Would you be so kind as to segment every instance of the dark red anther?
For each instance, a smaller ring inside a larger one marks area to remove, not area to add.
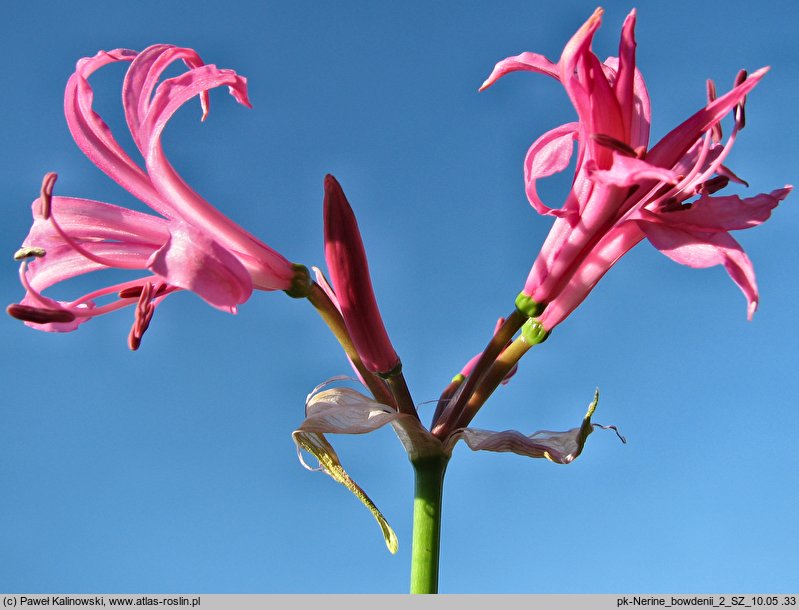
[[[43,179],[40,191],[40,201],[42,217],[46,220],[50,218],[51,212],[51,205],[53,188],[57,178],[57,174],[52,172],[45,174]]]
[[[119,299],[139,298],[143,290],[142,286],[132,286],[122,290],[118,292]]]
[[[143,291],[143,286],[139,285],[140,286],[132,286],[124,289],[118,292],[118,296],[122,299],[135,298],[139,298]],[[166,284],[160,283],[152,296],[154,298],[161,295],[166,292],[167,286]]]
[[[20,304],[12,304],[7,307],[7,313],[11,316],[20,320],[37,324],[58,323],[68,323],[75,320],[75,315],[68,310],[58,309],[41,308]]]
[[[666,200],[660,204],[660,211],[668,213],[669,212],[678,212],[687,210],[691,209],[692,205],[691,203],[685,204],[673,197]]]
[[[146,282],[140,289],[139,301],[136,306],[135,313],[135,318],[128,337],[128,343],[130,350],[136,351],[140,346],[143,335],[148,328],[156,307],[151,301],[153,294],[153,286],[150,282]],[[165,285],[161,284],[158,289]]]
[[[717,97],[716,87],[714,81],[708,78],[707,83],[707,90],[708,104],[712,103]]]
[[[697,190],[698,193],[705,195],[710,195],[726,187],[729,183],[730,179],[726,176],[718,175],[700,184]]]
[[[602,146],[616,151],[626,156],[633,158],[638,158],[638,152],[627,144],[611,136],[604,134],[592,134],[591,138]]]
[[[745,115],[745,108],[746,98],[745,95],[735,108],[735,121],[738,129],[744,129],[746,120]],[[740,70],[736,76],[735,83],[735,88],[746,81],[748,74],[746,70]]]

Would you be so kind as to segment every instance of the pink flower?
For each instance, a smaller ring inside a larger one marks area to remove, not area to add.
[[[388,336],[377,305],[371,282],[366,254],[354,214],[340,185],[332,175],[325,177],[324,224],[325,256],[339,308],[353,343],[364,364],[369,371],[380,374],[387,374],[395,371],[400,364],[400,360]]]
[[[766,73],[766,67],[748,76],[742,71],[730,92],[717,98],[713,82],[708,83],[708,103],[649,149],[650,103],[644,81],[635,64],[634,11],[624,20],[618,56],[602,63],[591,50],[592,39],[601,22],[602,9],[596,11],[567,44],[557,64],[538,54],[526,53],[500,61],[480,89],[484,89],[509,72],[524,70],[546,74],[561,82],[577,112],[578,120],[549,131],[532,144],[525,161],[526,195],[537,212],[557,218],[533,266],[517,303],[527,315],[538,316],[545,329],[550,331],[575,309],[609,268],[644,237],[667,256],[679,263],[698,268],[722,264],[746,296],[750,319],[758,304],[758,295],[752,263],[728,231],[753,227],[765,221],[774,207],[790,193],[790,186],[743,200],[736,196],[711,196],[731,181],[746,184],[722,164],[744,124],[744,99]],[[536,180],[567,169],[573,150],[573,141],[577,142],[577,164],[571,191],[560,209],[552,209],[537,196]],[[721,119],[734,111],[734,128],[722,145]]]
[[[194,50],[161,44],[152,46],[139,53],[121,48],[79,60],[65,90],[66,121],[77,144],[93,163],[119,184],[161,216],[146,214],[102,202],[52,195],[56,174],[45,176],[40,197],[33,203],[34,222],[17,259],[35,258],[29,265],[24,259],[19,273],[27,293],[20,304],[10,305],[7,311],[36,329],[66,333],[91,318],[130,305],[137,305],[129,342],[132,349],[136,349],[158,303],[175,290],[192,290],[212,306],[232,313],[251,296],[252,290],[289,290],[296,272],[290,262],[214,208],[183,181],[165,157],[160,137],[169,119],[187,101],[199,94],[205,120],[209,108],[208,90],[225,84],[236,101],[249,107],[245,79],[231,70],[205,65]],[[134,142],[145,161],[143,169],[124,152],[101,117],[92,109],[93,92],[87,78],[98,68],[119,61],[132,62],[125,76],[122,93],[124,114]],[[70,278],[108,267],[141,271],[139,278],[102,288],[71,301],[57,301],[42,294],[43,290]],[[180,59],[189,68],[181,75],[158,82],[166,67]],[[100,305],[95,300],[110,297],[111,301]]]

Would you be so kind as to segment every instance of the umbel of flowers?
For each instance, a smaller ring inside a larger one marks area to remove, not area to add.
[[[137,350],[158,306],[174,291],[189,290],[214,307],[234,314],[256,291],[279,291],[310,302],[339,341],[365,391],[321,383],[305,400],[305,419],[293,434],[303,464],[303,453],[313,455],[320,469],[351,490],[376,518],[390,551],[396,552],[398,539],[377,507],[345,471],[326,434],[362,434],[391,424],[409,457],[416,474],[411,592],[437,592],[442,490],[446,467],[458,440],[476,451],[510,452],[566,465],[582,454],[587,438],[598,425],[591,421],[599,398],[596,391],[583,420],[568,431],[498,432],[469,427],[472,420],[498,386],[509,381],[526,351],[543,340],[581,304],[604,274],[634,246],[645,239],[672,260],[696,268],[722,265],[746,297],[749,319],[758,307],[758,292],[752,263],[730,232],[762,224],[791,190],[790,185],[746,198],[721,194],[730,183],[747,184],[724,164],[745,123],[745,100],[769,69],[738,73],[729,91],[719,95],[713,82],[707,84],[707,103],[652,145],[650,141],[651,106],[644,79],[636,65],[635,11],[623,23],[617,56],[601,62],[590,46],[603,16],[600,8],[571,36],[557,62],[530,51],[501,60],[480,89],[486,89],[510,72],[529,71],[559,80],[575,110],[576,120],[547,131],[533,142],[524,161],[524,187],[533,210],[555,220],[510,313],[500,318],[487,344],[443,389],[430,424],[422,423],[373,293],[366,251],[353,210],[339,182],[329,174],[324,180],[324,243],[329,282],[320,268],[294,264],[218,211],[179,176],[162,151],[161,136],[170,118],[184,103],[199,96],[203,121],[209,113],[209,90],[225,85],[236,102],[249,107],[246,78],[204,62],[194,50],[160,43],[138,52],[119,48],[80,60],[66,87],[64,106],[67,123],[78,147],[100,170],[152,209],[151,215],[107,203],[54,194],[56,174],[46,174],[33,208],[33,225],[15,255],[25,295],[7,311],[31,327],[48,332],[71,332],[90,319],[131,305],[134,313],[127,344]],[[123,149],[95,110],[89,77],[100,68],[118,62],[130,63],[121,90],[126,124],[144,164],[136,163]],[[132,278],[65,301],[45,294],[70,278],[108,268],[130,270]],[[573,155],[577,155],[571,187],[557,205],[546,204],[538,194],[537,181],[567,169]],[[187,68],[180,75],[164,79],[164,71],[179,60]],[[728,116],[732,125],[726,138],[721,124]]]

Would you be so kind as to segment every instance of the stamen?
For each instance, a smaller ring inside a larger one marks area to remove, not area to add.
[[[136,306],[134,322],[128,337],[128,344],[130,349],[134,351],[140,347],[142,338],[148,327],[155,310],[155,305],[151,302],[151,298],[153,291],[153,286],[150,282],[146,282],[142,287],[139,300]]]
[[[51,205],[53,188],[58,176],[53,172],[49,172],[44,176],[40,191],[40,198],[42,215],[45,220],[49,219],[51,214]]]
[[[136,286],[131,286],[121,290],[118,293],[119,298],[125,299],[130,298],[137,298],[141,296],[144,289],[142,285],[138,285]],[[159,283],[152,297],[154,298],[163,294],[167,289],[167,284]]]
[[[14,318],[24,321],[38,324],[55,323],[67,323],[75,320],[75,315],[67,310],[43,308],[34,307],[21,304],[12,304],[7,307],[7,313]]]
[[[20,265],[19,272],[19,279],[29,298],[41,304],[42,305],[41,309],[50,309],[52,301],[43,296],[38,290],[34,289],[28,280],[27,275],[27,268],[28,262],[27,260],[23,260]]]
[[[740,102],[735,106],[734,114],[736,126],[739,130],[744,128],[746,120],[745,115],[745,110],[746,96],[744,96]],[[740,70],[736,76],[735,83],[735,88],[746,81],[748,74],[746,70]]]
[[[19,261],[30,258],[40,258],[46,255],[46,249],[39,247],[27,246],[23,246],[15,252],[14,256],[14,260]]]
[[[49,220],[55,230],[64,241],[77,252],[86,258],[101,265],[114,268],[137,269],[141,269],[141,264],[133,263],[123,260],[112,260],[92,253],[83,247],[63,230],[57,222],[52,212],[52,193],[55,182],[57,178],[57,174],[51,172],[44,177],[41,189],[40,200],[42,208],[41,212],[44,219]]]
[[[604,134],[591,134],[592,139],[602,146],[618,152],[628,157],[637,158],[639,153],[635,150],[627,144],[611,136]]]
[[[691,209],[692,205],[691,203],[684,204],[676,198],[672,197],[664,201],[660,205],[660,210],[663,212],[676,212],[683,211]]]
[[[712,103],[717,97],[716,87],[714,82],[712,79],[708,79],[706,85],[707,83],[707,90],[708,104]]]
[[[711,133],[714,143],[720,142],[723,137],[722,127],[720,121],[716,121],[711,128]],[[714,81],[709,79],[707,82],[707,87],[708,105],[717,99],[717,94]]]
[[[712,194],[724,188],[729,184],[730,180],[727,176],[718,175],[698,185],[697,190],[698,194],[708,195]]]
[[[142,294],[143,288],[142,286],[132,286],[119,291],[118,294],[119,298],[123,299],[134,298],[138,298]]]

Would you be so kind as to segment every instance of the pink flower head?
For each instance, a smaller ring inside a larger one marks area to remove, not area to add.
[[[140,53],[122,48],[79,60],[65,91],[65,112],[68,126],[78,146],[97,167],[161,216],[146,214],[102,202],[52,195],[56,174],[45,176],[40,197],[33,203],[33,225],[16,258],[35,258],[29,265],[24,259],[19,273],[27,293],[21,303],[9,306],[8,312],[32,327],[51,332],[68,332],[92,317],[135,304],[135,319],[130,338],[130,348],[136,349],[158,303],[175,290],[190,290],[215,307],[235,314],[237,305],[246,301],[254,290],[290,289],[295,273],[290,262],[222,214],[187,185],[167,160],[161,144],[161,134],[171,116],[186,102],[199,94],[204,118],[208,115],[210,89],[224,85],[237,102],[249,107],[245,79],[233,71],[204,64],[194,50],[161,44],[149,47]],[[113,62],[130,62],[122,88],[123,109],[134,142],[144,160],[144,169],[124,152],[103,120],[92,108],[93,92],[87,78],[96,70]],[[42,294],[45,289],[70,278],[106,268],[138,270],[140,277],[92,292],[72,301],[57,301]],[[166,67],[181,59],[188,69],[178,76],[159,81]],[[97,300],[110,298],[110,302],[98,305]]]
[[[341,313],[353,343],[366,368],[375,373],[386,374],[396,370],[400,364],[400,360],[389,339],[376,302],[371,282],[365,250],[354,214],[340,185],[333,176],[325,176],[324,223],[325,257]]]
[[[556,218],[517,303],[530,315],[539,315],[545,330],[551,330],[575,309],[609,268],[644,237],[667,256],[679,263],[698,268],[722,264],[747,298],[750,319],[758,304],[758,295],[752,263],[728,231],[753,227],[765,221],[774,207],[790,193],[790,186],[743,200],[737,196],[711,196],[731,181],[746,184],[722,164],[744,124],[744,99],[769,69],[765,67],[749,75],[740,72],[731,91],[718,98],[712,81],[708,85],[708,104],[649,148],[650,104],[644,81],[635,64],[634,11],[624,20],[618,56],[601,63],[591,49],[591,41],[601,22],[602,10],[598,8],[567,44],[557,64],[540,55],[528,52],[499,62],[481,89],[485,89],[507,73],[520,70],[542,73],[561,81],[577,113],[578,121],[551,130],[533,143],[524,162],[527,197],[536,211]],[[567,169],[577,141],[576,169],[571,191],[560,209],[550,208],[537,196],[536,180]],[[722,143],[721,120],[733,111],[735,124],[726,142]]]

